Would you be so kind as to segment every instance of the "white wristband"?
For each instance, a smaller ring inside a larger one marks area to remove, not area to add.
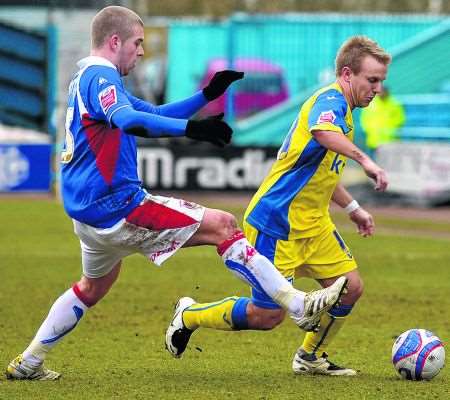
[[[360,206],[359,204],[356,200],[352,200],[344,209],[348,214],[352,213],[352,212],[361,207]]]

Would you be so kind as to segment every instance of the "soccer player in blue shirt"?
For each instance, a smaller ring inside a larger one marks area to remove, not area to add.
[[[137,158],[135,137],[186,137],[223,146],[231,141],[232,130],[218,115],[199,121],[189,119],[203,106],[222,95],[231,83],[243,77],[243,73],[234,71],[222,71],[216,74],[205,88],[187,99],[157,107],[133,96],[124,89],[121,77],[129,73],[143,54],[144,29],[142,21],[138,15],[125,7],[111,6],[103,9],[94,17],[91,28],[91,55],[78,63],[79,68],[70,85],[66,121],[65,145],[61,156],[62,194],[65,211],[73,220],[75,232],[80,239],[83,271],[82,278],[56,300],[34,338],[25,351],[8,364],[6,375],[9,379],[54,380],[60,378],[60,373],[45,368],[43,364],[48,352],[74,328],[87,311],[105,296],[118,277],[123,258],[134,253],[141,253],[158,266],[182,247],[201,245],[215,245],[225,264],[232,272],[278,304],[289,313],[300,328],[307,330],[315,329],[322,314],[338,302],[345,289],[347,278],[342,278],[329,288],[307,293],[294,289],[268,259],[257,252],[238,228],[234,216],[223,211],[210,209],[184,200],[152,195],[143,189],[137,173]],[[171,346],[181,352],[186,341],[183,330],[175,330]],[[245,305],[245,301],[238,303],[238,309]]]
[[[343,277],[348,278],[348,292],[342,297],[342,304],[333,306],[329,311],[323,314],[316,330],[307,333],[300,348],[296,352],[292,366],[295,373],[350,376],[356,374],[355,370],[337,365],[330,361],[325,351],[333,338],[341,328],[363,290],[363,283],[358,271],[356,261],[330,218],[329,205],[331,199],[346,211],[362,236],[371,236],[374,231],[373,217],[356,202],[339,181],[348,157],[360,164],[367,176],[374,180],[376,190],[384,191],[388,183],[385,171],[376,164],[353,143],[353,129],[352,110],[357,107],[366,107],[382,89],[382,84],[386,77],[390,56],[373,41],[363,35],[351,38],[342,45],[336,57],[336,81],[313,94],[302,106],[280,149],[275,163],[251,201],[244,216],[244,232],[250,243],[273,263],[290,283],[295,277],[305,276],[317,280],[322,287],[328,287]],[[177,334],[185,340],[182,346],[177,347],[185,349],[191,333],[200,327],[228,330],[256,329],[265,330],[274,328],[284,319],[285,311],[264,293],[253,287],[251,299],[244,297],[232,297],[212,303],[198,303],[187,297],[180,299],[178,309],[166,333],[167,348],[173,356],[179,357],[183,354],[170,346],[175,327],[185,335]],[[233,319],[219,321],[219,316],[232,314]]]

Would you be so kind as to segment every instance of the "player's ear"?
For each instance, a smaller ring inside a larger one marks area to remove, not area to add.
[[[353,74],[352,70],[348,66],[344,66],[342,69],[342,71],[341,75],[345,82],[350,82],[350,79]]]
[[[111,50],[116,51],[120,48],[121,42],[120,38],[117,34],[113,34],[109,39],[109,43]]]

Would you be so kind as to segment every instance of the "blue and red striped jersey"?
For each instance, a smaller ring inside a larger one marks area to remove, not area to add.
[[[123,85],[122,80],[115,66],[106,59],[90,56],[77,63],[80,68],[71,81],[69,89],[68,107],[66,117],[66,136],[61,158],[62,192],[64,207],[69,216],[81,222],[97,227],[110,227],[123,218],[142,201],[145,195],[137,174],[137,152],[135,138],[112,126],[111,117],[120,108],[132,106]]]
[[[78,63],[79,69],[70,83],[65,127],[66,133],[64,147],[61,155],[62,195],[65,209],[69,216],[79,221],[95,227],[108,228],[127,216],[142,201],[146,194],[139,179],[137,169],[137,150],[135,137],[122,131],[114,125],[114,114],[119,110],[117,121],[125,117],[132,126],[140,128],[149,137],[172,136],[185,136],[186,120],[207,104],[207,100],[201,90],[186,99],[159,106],[155,106],[128,93],[125,89],[119,72],[110,61],[101,57],[91,56],[83,59]]]

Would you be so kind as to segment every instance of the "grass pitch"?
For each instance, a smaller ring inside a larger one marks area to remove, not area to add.
[[[449,308],[450,254],[450,239],[441,233],[450,232],[450,221],[428,223],[411,219],[401,221],[392,217],[381,219],[380,231],[374,238],[364,239],[354,234],[347,223],[341,226],[341,231],[357,259],[365,284],[365,293],[348,322],[329,350],[332,360],[360,370],[359,376],[342,378],[294,376],[290,367],[294,352],[302,340],[302,334],[289,320],[271,332],[224,332],[201,330],[195,333],[183,358],[175,361],[164,349],[164,332],[172,316],[173,305],[180,296],[189,295],[200,301],[212,301],[231,295],[248,295],[248,290],[224,268],[212,247],[183,250],[160,268],[154,267],[141,256],[126,258],[119,280],[107,297],[87,314],[80,324],[49,356],[47,365],[64,374],[58,382],[12,382],[0,377],[0,399],[321,399],[450,399],[450,370],[448,366],[431,382],[410,382],[400,380],[390,362],[391,347],[395,337],[407,329],[419,327],[434,331],[447,344],[450,338]],[[4,368],[28,344],[54,300],[80,276],[79,245],[61,205],[53,201],[29,199],[0,199],[0,367]],[[298,280],[296,285],[306,290],[316,286],[310,280]],[[242,215],[243,208],[235,207],[232,212]],[[342,215],[337,215],[338,224],[345,221]],[[394,232],[400,225],[401,233]]]

